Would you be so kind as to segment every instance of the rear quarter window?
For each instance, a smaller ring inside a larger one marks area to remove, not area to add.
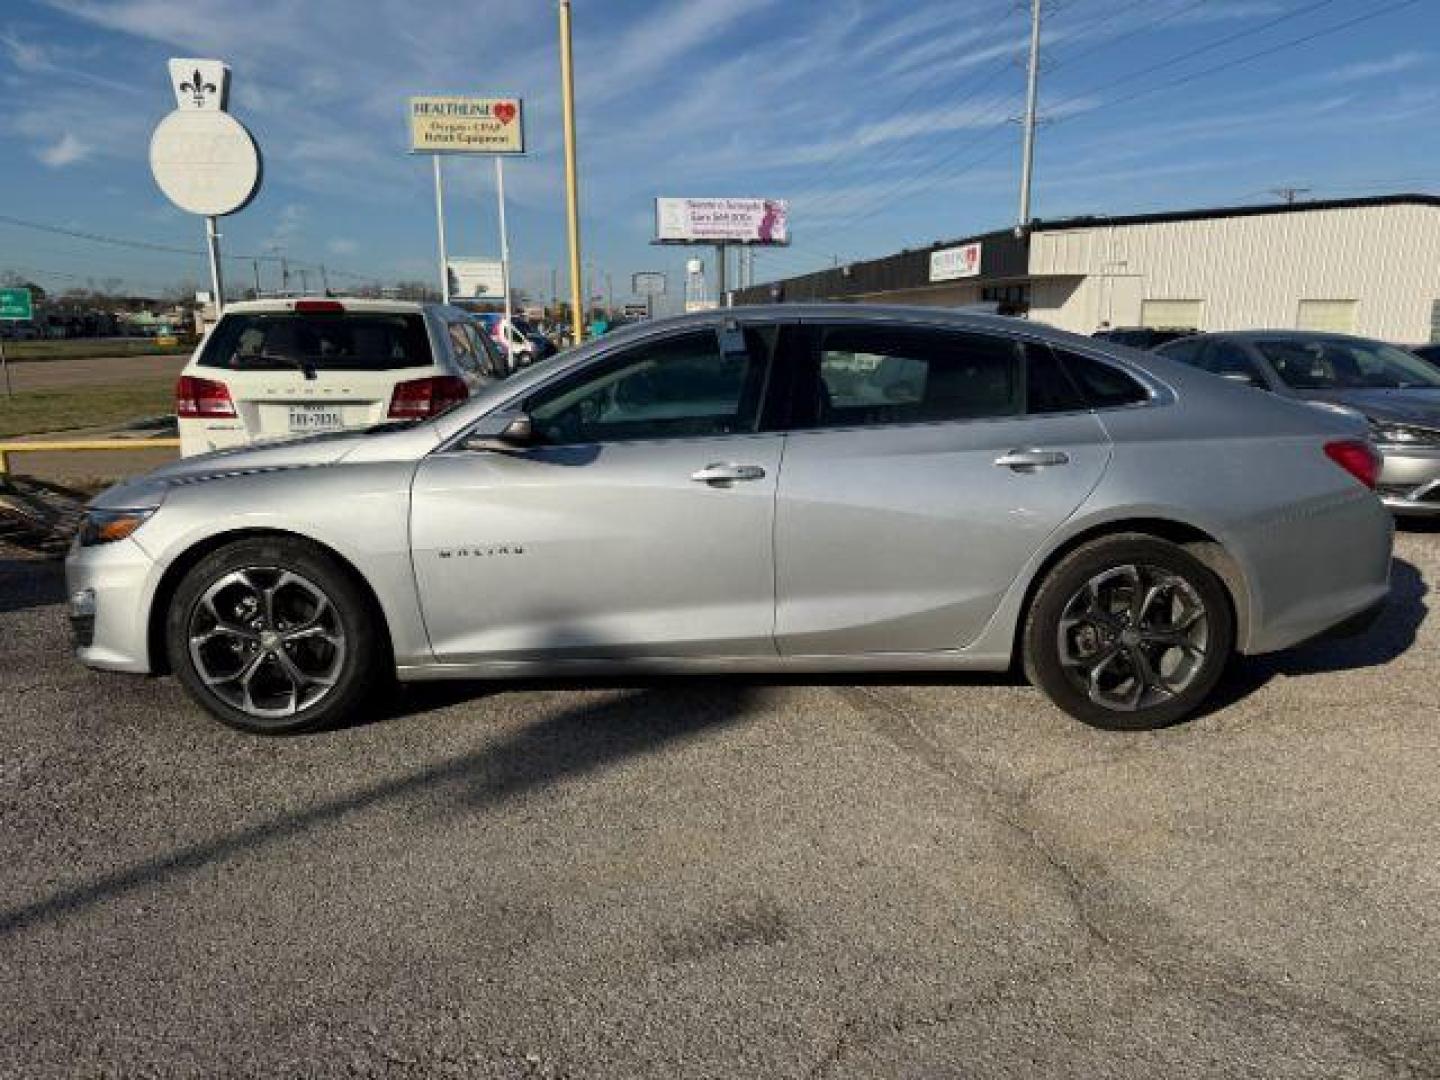
[[[1151,396],[1146,387],[1136,379],[1114,365],[1076,353],[1057,348],[1055,352],[1091,408],[1111,408],[1147,402]]]
[[[202,367],[242,371],[282,370],[295,367],[347,371],[386,370],[430,366],[434,361],[424,321],[420,313],[343,312],[247,312],[226,314],[211,335],[197,364]]]

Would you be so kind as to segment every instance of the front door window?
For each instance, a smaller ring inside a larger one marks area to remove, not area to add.
[[[743,353],[723,353],[716,333],[710,328],[637,345],[554,388],[543,390],[526,403],[539,443],[556,445],[717,436],[755,432],[764,380],[764,350],[752,348]]]

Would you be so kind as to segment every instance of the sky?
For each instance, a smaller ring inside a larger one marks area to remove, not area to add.
[[[149,175],[149,134],[173,106],[165,65],[168,56],[220,57],[233,68],[230,111],[252,131],[266,159],[259,197],[221,223],[225,251],[241,256],[275,253],[331,271],[331,284],[437,278],[433,183],[428,161],[407,154],[405,100],[412,94],[518,95],[525,101],[528,155],[507,162],[506,182],[515,286],[548,297],[553,268],[565,293],[564,191],[556,4],[542,0],[5,0],[0,27],[0,264],[52,289],[118,280],[138,294],[207,281],[201,221],[170,206]],[[652,245],[654,196],[758,196],[790,200],[791,247],[759,252],[755,275],[761,281],[1012,225],[1016,211],[1028,14],[1016,0],[573,0],[583,251],[598,293],[609,275],[616,301],[627,299],[631,272],[661,269],[677,294],[687,250]],[[1046,0],[1034,212],[1040,218],[1269,202],[1276,187],[1308,187],[1315,198],[1440,189],[1440,2],[1386,0]],[[487,158],[446,159],[447,242],[452,255],[498,255],[493,167]],[[183,250],[133,249],[27,228],[9,219]],[[254,266],[246,258],[226,264],[232,282],[250,283]],[[263,287],[278,287],[277,265],[262,263]]]

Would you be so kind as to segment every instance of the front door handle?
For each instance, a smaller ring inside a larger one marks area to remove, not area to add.
[[[1033,448],[1013,449],[996,458],[994,464],[999,467],[1005,467],[1018,471],[1029,471],[1039,468],[1069,464],[1069,456],[1062,451],[1050,451]]]
[[[766,474],[764,468],[756,465],[725,463],[712,463],[692,474],[691,480],[711,484],[727,484],[739,481],[753,481],[763,479]]]

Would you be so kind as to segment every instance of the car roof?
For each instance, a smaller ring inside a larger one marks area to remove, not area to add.
[[[1342,340],[1366,343],[1383,343],[1378,340],[1341,332],[1276,328],[1209,332],[1197,336],[1210,338],[1245,341],[1288,339],[1301,341],[1308,340],[1320,340],[1327,341]]]
[[[723,318],[739,321],[783,321],[910,322],[963,329],[1025,335],[1075,347],[1094,348],[1094,339],[1026,319],[991,314],[968,309],[915,305],[897,305],[830,302],[748,305],[714,309],[627,324],[603,336],[608,341],[623,341],[648,335],[662,329],[708,326]]]
[[[459,315],[469,314],[460,309],[433,302],[336,296],[297,296],[232,302],[225,305],[225,313],[269,313],[293,311],[298,303],[332,302],[342,304],[346,311],[366,312],[388,314],[417,313],[429,310],[450,312]]]

